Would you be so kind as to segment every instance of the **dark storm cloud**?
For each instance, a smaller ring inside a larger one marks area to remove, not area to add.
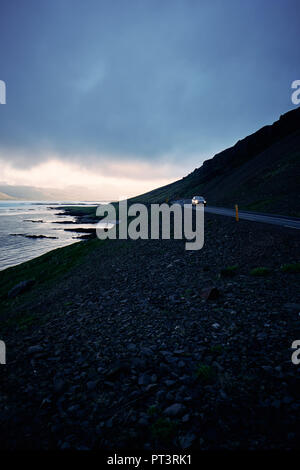
[[[239,1],[153,0],[29,0],[22,2],[15,0],[0,0],[0,78],[7,83],[7,104],[0,107],[0,148],[3,155],[6,151],[13,163],[28,166],[42,159],[45,153],[52,151],[67,159],[81,159],[82,163],[97,158],[130,158],[150,161],[166,155],[175,161],[187,154],[207,155],[234,143],[237,139],[278,118],[280,114],[293,107],[290,98],[290,86],[292,81],[299,78],[299,54],[297,50],[298,33],[299,1],[275,1],[270,0],[246,2]]]

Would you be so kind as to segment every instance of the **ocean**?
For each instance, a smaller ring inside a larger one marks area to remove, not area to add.
[[[95,205],[95,211],[100,202],[90,202],[86,203],[74,201],[63,202],[55,201],[42,202],[16,201],[0,201],[0,270],[19,264],[39,256],[54,249],[68,245],[80,241],[77,237],[81,235],[75,232],[64,231],[65,228],[74,228],[75,217],[63,215],[62,206],[73,205],[79,206],[86,205]],[[75,227],[89,228],[92,224],[79,224]],[[31,238],[27,236],[41,236],[54,238]]]

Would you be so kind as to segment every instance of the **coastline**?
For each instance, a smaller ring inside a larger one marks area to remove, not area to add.
[[[87,206],[92,215],[85,218],[85,214],[79,213],[76,218],[71,209],[80,211],[81,206],[72,207],[66,206],[66,211],[60,209],[64,206],[51,206],[47,204],[45,210],[40,211],[39,207],[44,205],[37,202],[26,202],[19,202],[7,210],[3,209],[1,220],[1,236],[3,240],[1,259],[1,272],[11,267],[17,266],[58,248],[70,245],[78,241],[91,238],[95,236],[95,231],[93,227],[97,221],[95,214],[95,206]],[[15,214],[15,217],[7,217]]]
[[[80,234],[76,239],[87,240],[96,237],[96,228],[91,227],[87,228],[80,227],[76,227],[76,225],[89,224],[96,224],[99,220],[95,213],[97,206],[87,206],[83,207],[77,206],[62,206],[61,209],[63,212],[56,215],[59,216],[70,216],[75,217],[75,221],[73,223],[74,227],[70,228],[64,228],[64,231]]]
[[[56,214],[59,216],[69,215],[70,216],[76,217],[77,224],[78,223],[85,223],[96,222],[99,220],[96,216],[96,210],[98,206],[77,206],[73,205],[75,206],[61,206],[59,209],[63,211],[63,214]],[[57,210],[57,207],[51,207],[52,210]]]
[[[20,282],[28,280],[28,276],[39,283],[48,285],[47,284],[61,275],[80,262],[80,259],[103,242],[97,239],[95,235],[95,229],[76,228],[74,225],[74,229],[66,229],[64,230],[75,232],[82,235],[76,238],[81,240],[62,247],[55,248],[41,255],[35,257],[29,260],[6,268],[0,271],[0,303],[6,300],[8,292],[16,285]],[[93,215],[95,207],[91,206],[86,207],[74,206],[65,206],[61,209],[65,212],[56,215],[59,216],[71,215],[76,217],[75,225],[79,225],[85,223],[95,223],[99,220]],[[54,266],[58,263],[58,259],[62,261],[59,266]],[[55,265],[48,269],[48,263]],[[51,210],[57,210],[57,207],[52,207]],[[3,315],[1,315],[0,320],[3,319]],[[5,304],[4,306],[3,313],[5,312]]]

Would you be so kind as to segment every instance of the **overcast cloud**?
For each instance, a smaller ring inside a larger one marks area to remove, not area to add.
[[[292,80],[299,79],[299,0],[254,0],[247,2],[240,0],[28,0],[0,0],[0,78],[7,84],[7,105],[0,105],[0,151],[14,167],[29,168],[48,159],[51,154],[62,160],[91,167],[115,161],[158,163],[181,165],[186,158],[188,172],[209,157],[265,124],[273,122],[283,113],[294,107],[290,100]]]

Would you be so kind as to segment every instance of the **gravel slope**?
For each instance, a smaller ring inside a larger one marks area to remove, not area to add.
[[[150,449],[295,449],[299,441],[299,367],[291,363],[291,342],[300,338],[299,319],[299,273],[282,272],[280,265],[299,261],[299,235],[297,231],[245,221],[236,222],[225,217],[206,214],[205,247],[197,252],[185,252],[183,241],[109,241],[98,247],[48,289],[37,284],[30,294],[20,295],[11,306],[26,318],[33,314],[39,319],[23,327],[12,325],[0,332],[7,345],[7,365],[0,368],[1,382],[0,403],[1,448],[18,449],[115,449],[127,448]],[[261,277],[250,275],[250,269],[263,266],[269,268],[269,274]],[[238,265],[231,278],[230,270],[220,274],[223,268]],[[216,288],[207,299],[211,286]]]

